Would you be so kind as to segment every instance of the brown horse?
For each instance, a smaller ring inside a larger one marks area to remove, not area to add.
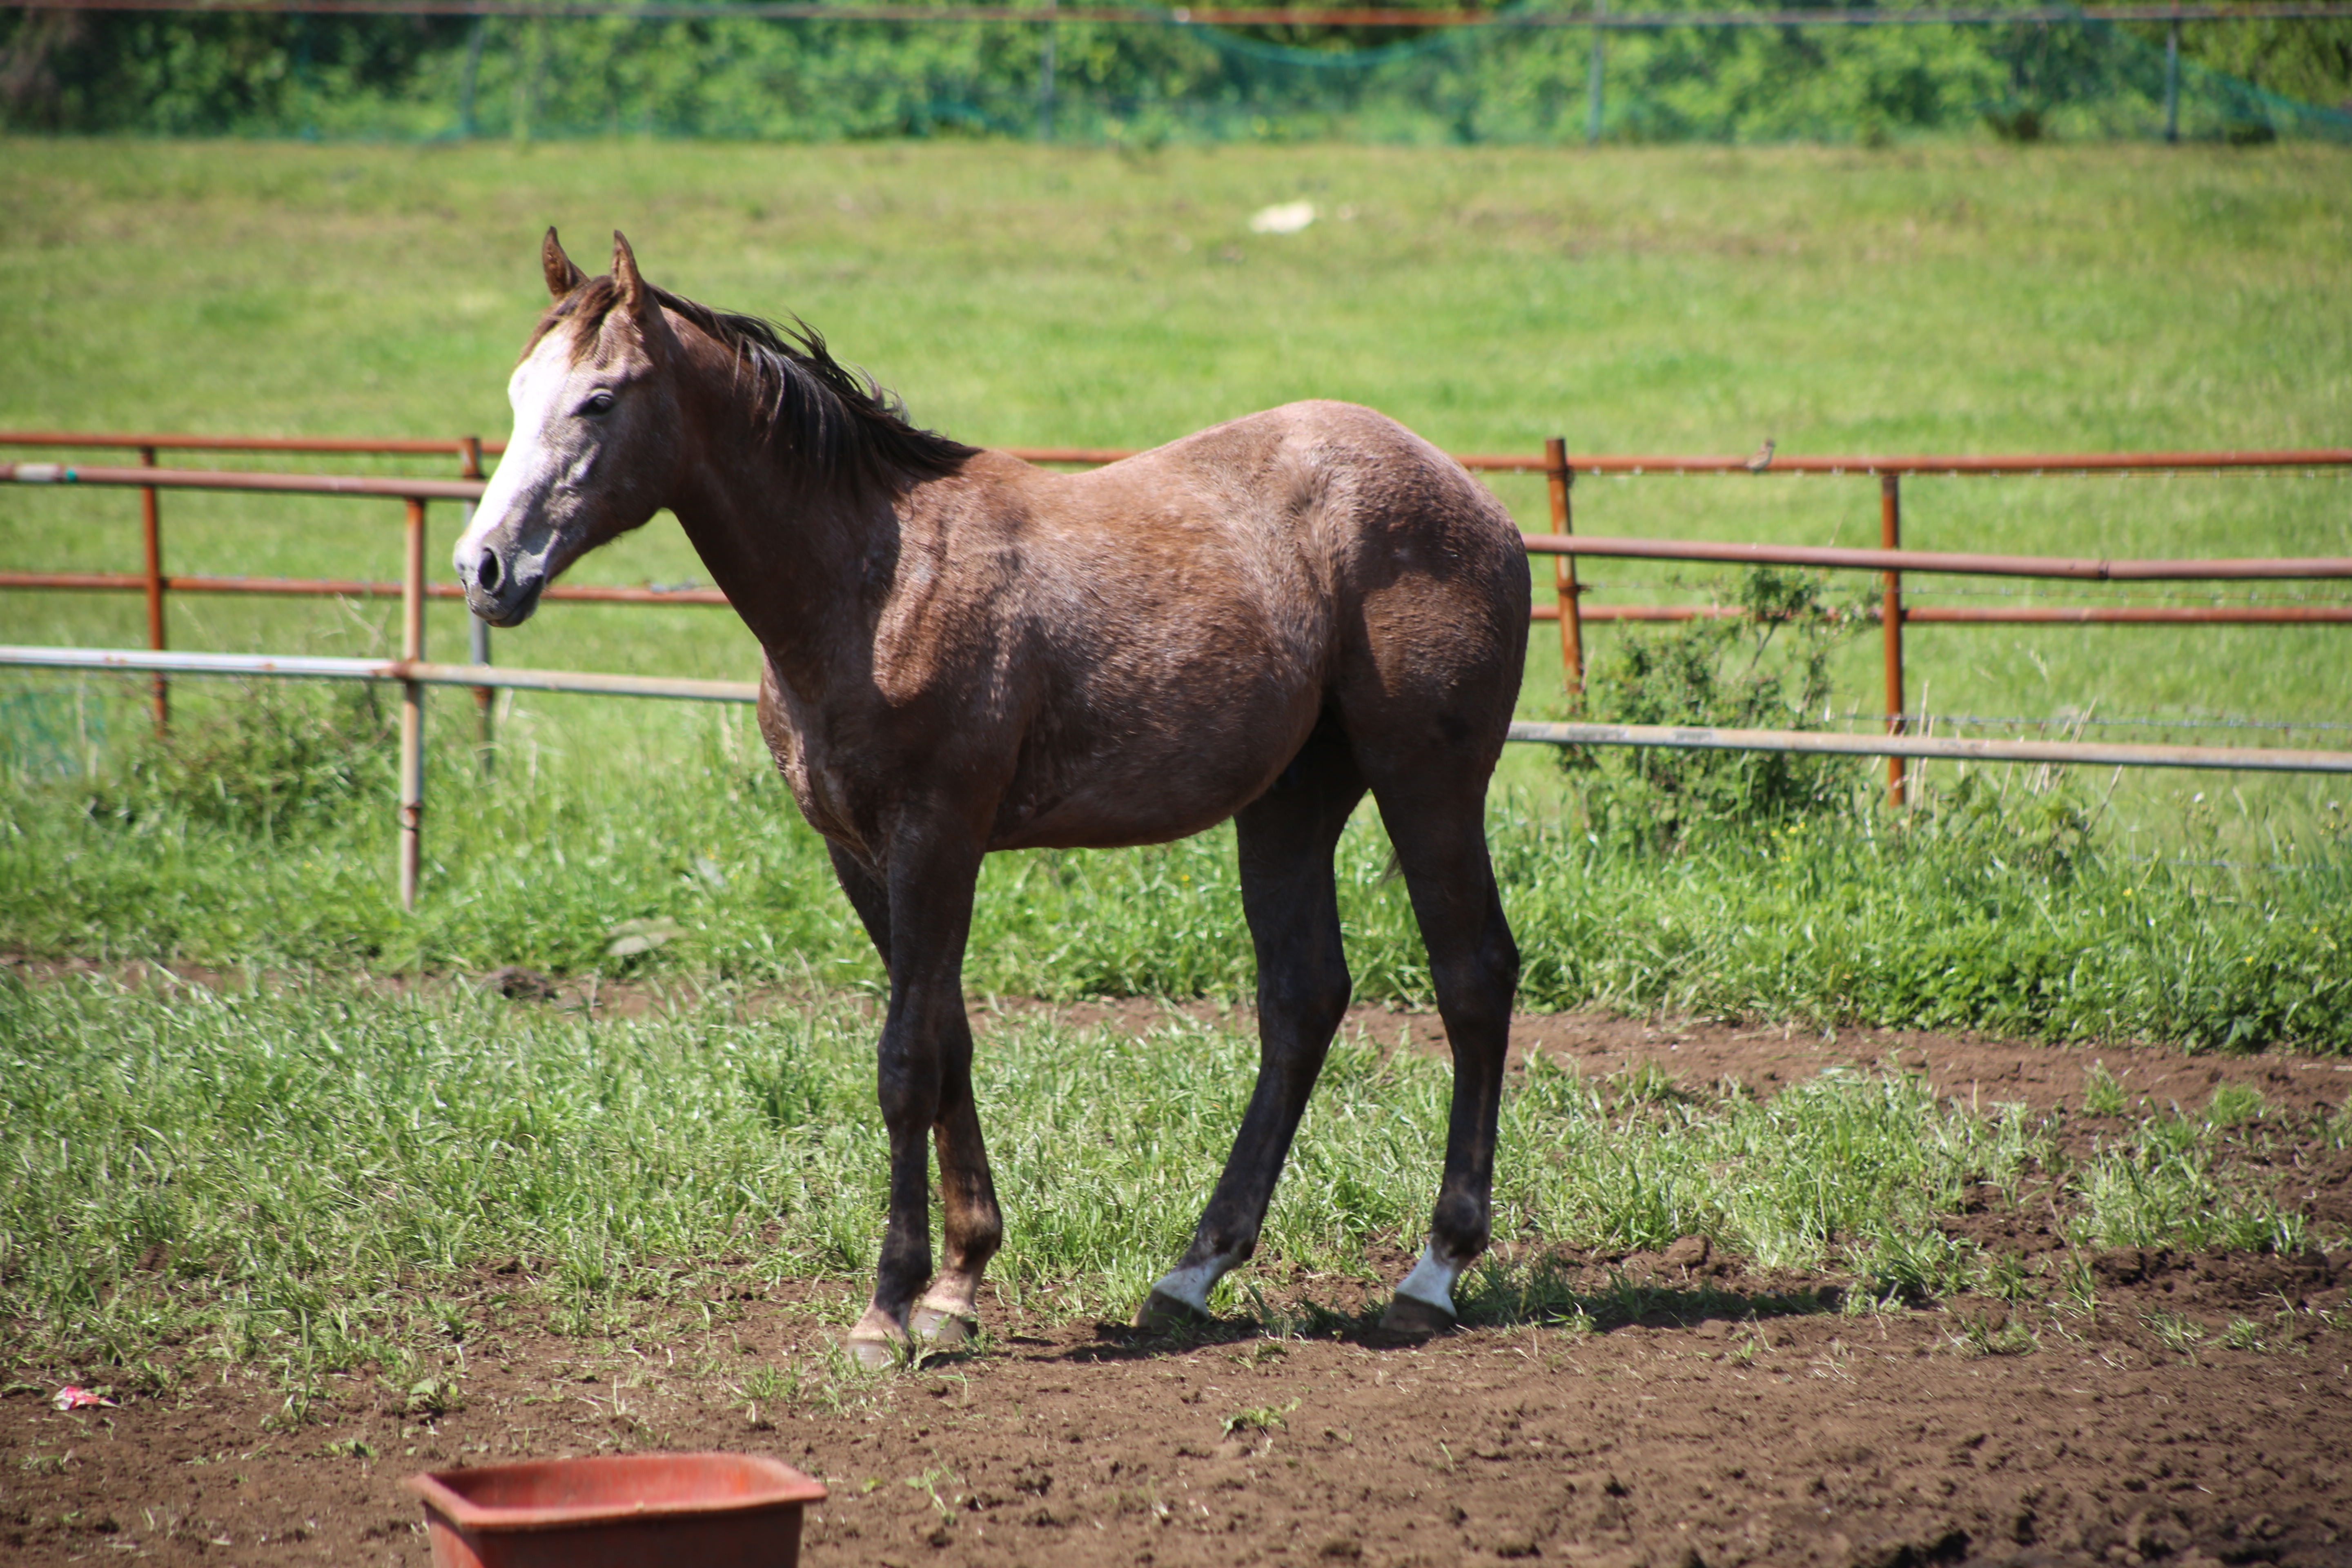
[[[1202,1317],[1215,1280],[1252,1255],[1283,1161],[1350,994],[1331,865],[1337,839],[1368,786],[1378,804],[1424,937],[1455,1069],[1447,1148],[1428,1245],[1385,1314],[1390,1329],[1428,1334],[1454,1324],[1453,1284],[1487,1243],[1499,1093],[1518,963],[1484,842],[1484,800],[1520,683],[1530,609],[1528,560],[1513,520],[1458,464],[1399,425],[1360,406],[1310,401],[1244,417],[1087,474],[1058,475],[911,426],[891,399],[835,363],[816,334],[717,312],[646,284],[620,235],[608,277],[585,278],[549,232],[541,258],[552,300],[509,383],[514,435],[454,559],[475,614],[505,627],[530,616],[543,588],[577,557],[668,508],[763,649],[761,729],[888,972],[877,1089],[891,1148],[887,1223],[872,1302],[848,1336],[859,1360],[880,1365],[912,1334],[952,1343],[975,1328],[977,1290],[1003,1229],[974,1103],[961,973],[981,860],[991,850],[1164,843],[1235,817],[1244,900],[1257,960],[1261,1068],[1235,1142],[1188,1252],[1148,1295],[1138,1322],[1164,1327]],[[929,1244],[929,1135],[938,1146],[946,1258],[935,1275]]]

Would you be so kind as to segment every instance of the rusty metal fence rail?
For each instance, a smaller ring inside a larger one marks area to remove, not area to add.
[[[747,702],[756,696],[750,683],[491,668],[486,626],[475,620],[470,664],[433,664],[423,658],[425,601],[461,596],[457,585],[425,580],[425,508],[436,500],[470,507],[482,492],[481,458],[501,448],[470,437],[449,441],[0,433],[0,446],[126,447],[141,453],[139,467],[0,462],[0,482],[139,489],[146,565],[143,574],[0,572],[0,589],[138,591],[148,600],[148,650],[0,647],[0,666],[114,670],[152,675],[157,724],[166,720],[165,678],[171,674],[382,680],[402,687],[398,872],[404,908],[415,900],[424,805],[423,687],[470,687],[488,729],[491,693],[498,689]],[[1910,608],[1902,602],[1903,573],[2111,583],[2352,579],[2352,557],[2129,561],[1916,551],[1900,545],[1900,480],[1906,475],[2352,469],[2352,449],[2032,456],[1838,458],[1571,457],[1557,437],[1540,457],[1468,455],[1458,458],[1472,472],[1540,475],[1547,479],[1553,533],[1527,535],[1528,552],[1554,557],[1556,605],[1535,606],[1535,618],[1559,623],[1565,679],[1581,688],[1585,622],[1667,620],[1730,613],[1712,606],[1584,605],[1575,567],[1580,556],[1880,572],[1887,699],[1885,735],[1595,724],[1514,724],[1513,741],[1551,744],[1754,750],[1886,757],[1891,801],[1902,804],[1906,759],[2352,773],[2352,752],[1929,737],[1908,733],[1901,633],[1905,624],[2352,624],[2352,606]],[[1883,544],[1876,550],[1579,536],[1572,531],[1572,488],[1578,474],[1852,474],[1879,480]],[[172,576],[163,571],[159,494],[163,489],[395,499],[404,505],[404,569],[400,581]],[[386,661],[169,652],[163,605],[170,592],[318,595],[401,595],[402,658]],[[164,449],[456,457],[461,478],[307,474],[160,468],[154,458]],[[725,605],[719,589],[554,586],[546,598],[581,602]],[[1013,455],[1045,465],[1100,465],[1133,454],[1115,448],[1013,448]]]
[[[1545,460],[1556,534],[1529,537],[1528,549],[1554,556],[1557,601],[1549,615],[1559,622],[1564,671],[1573,690],[1583,683],[1582,623],[1603,616],[1582,606],[1575,563],[1580,554],[1756,565],[1776,564],[1879,571],[1886,734],[1891,741],[1909,731],[1902,630],[1907,623],[1996,624],[2168,623],[2212,625],[2352,622],[2352,606],[2293,606],[2301,614],[2281,617],[2278,606],[2177,606],[2149,615],[2150,607],[1940,607],[1926,614],[1905,606],[1903,572],[2099,581],[2208,581],[2347,575],[2323,561],[2094,562],[1904,551],[1901,537],[1901,484],[1906,475],[1953,477],[2302,470],[2315,472],[2352,468],[2352,448],[2247,451],[1991,456],[1778,457],[1770,444],[1749,458],[1696,456],[1570,458],[1561,438],[1548,441]],[[1571,486],[1578,472],[1632,476],[1717,474],[1860,476],[1876,478],[1880,493],[1880,551],[1577,538],[1572,533]],[[1899,806],[1906,800],[1906,752],[1885,753],[1889,800]],[[1684,619],[1675,614],[1626,614],[1631,607],[1612,607],[1621,619]]]

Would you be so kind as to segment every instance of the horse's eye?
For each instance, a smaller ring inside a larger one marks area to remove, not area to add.
[[[610,411],[615,401],[614,395],[608,390],[599,390],[589,396],[581,406],[580,412],[586,416],[600,416]]]

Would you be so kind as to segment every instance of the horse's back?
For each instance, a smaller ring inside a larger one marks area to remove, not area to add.
[[[998,452],[973,459],[938,521],[940,590],[962,598],[965,617],[995,626],[998,695],[1022,710],[1020,756],[1000,809],[993,847],[1147,842],[1181,836],[1221,820],[1270,785],[1326,712],[1336,708],[1360,750],[1451,746],[1482,780],[1502,742],[1524,660],[1528,588],[1524,545],[1507,513],[1460,465],[1395,421],[1354,405],[1315,401],[1251,415],[1087,474],[1050,475]]]
[[[1412,747],[1434,742],[1486,757],[1481,773],[1499,751],[1523,674],[1531,586],[1523,539],[1505,507],[1454,458],[1394,419],[1359,405],[1310,400],[1249,416],[1160,449],[1173,464],[1219,474],[1237,502],[1231,510],[1273,555],[1294,558],[1315,582],[1326,690],[1362,749],[1380,734]]]
[[[1318,596],[1343,606],[1410,583],[1413,591],[1459,601],[1465,613],[1480,603],[1525,625],[1527,578],[1523,542],[1507,510],[1454,459],[1392,418],[1360,405],[1318,400],[1296,403],[1228,422],[1087,474],[1063,480],[1082,514],[1119,528],[1140,514],[1191,537],[1179,547],[1209,551],[1261,570],[1310,574]],[[1152,549],[1149,531],[1129,545]]]

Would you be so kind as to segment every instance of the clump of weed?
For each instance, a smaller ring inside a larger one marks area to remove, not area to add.
[[[1979,1252],[1974,1244],[1933,1228],[1888,1226],[1885,1234],[1876,1237],[1864,1259],[1864,1273],[1871,1296],[1916,1303],[1941,1299],[1965,1291],[1979,1276]]]
[[[2322,1137],[2325,1146],[2332,1150],[2352,1149],[2352,1099],[2347,1099],[2330,1117],[2323,1127]]]
[[[1906,838],[1916,852],[1953,851],[1986,864],[2013,866],[2053,881],[2070,881],[2091,862],[2096,848],[2096,810],[2084,802],[2079,784],[2063,773],[2032,776],[2015,785],[2008,776],[1996,783],[1980,773],[1967,773],[1950,786],[1919,793]]]
[[[1289,1405],[1278,1407],[1270,1405],[1245,1408],[1236,1411],[1225,1417],[1222,1424],[1223,1429],[1229,1437],[1245,1438],[1269,1434],[1277,1429],[1287,1427],[1286,1415],[1297,1408],[1299,1402],[1294,1399]]]
[[[256,682],[217,709],[176,723],[165,737],[142,743],[115,773],[90,790],[86,805],[91,817],[135,826],[168,816],[269,837],[340,814],[356,798],[389,799],[394,769],[391,717],[369,683],[324,689],[282,682]]]
[[[2085,1075],[2084,1100],[2086,1111],[2095,1116],[2115,1117],[2123,1115],[2126,1109],[2126,1096],[2120,1081],[2105,1068],[2103,1061],[2095,1061]]]
[[[1977,1313],[1962,1320],[1958,1332],[1947,1332],[1948,1345],[1954,1353],[1968,1359],[2030,1354],[2040,1349],[2040,1340],[2031,1327],[2006,1313]]]
[[[2099,1151],[2082,1165],[2073,1180],[2084,1201],[2083,1211],[2068,1224],[2076,1243],[2112,1247],[2183,1246],[2194,1248],[2223,1247],[2234,1250],[2298,1252],[2305,1244],[2306,1216],[2281,1207],[2262,1184],[2222,1159],[2226,1121],[2173,1114],[2145,1121],[2126,1142]]]
[[[1761,569],[1747,574],[1739,584],[1738,616],[1689,621],[1662,632],[1627,628],[1612,655],[1598,664],[1584,700],[1582,717],[1603,723],[1817,730],[1829,716],[1831,656],[1837,643],[1867,618],[1864,605],[1832,606],[1818,575]],[[1713,829],[1769,826],[1847,810],[1859,775],[1853,759],[1751,752],[1563,748],[1560,764],[1580,786],[1585,810],[1597,834],[1614,844],[1654,850],[1677,850]]]
[[[2271,1347],[2263,1325],[2246,1318],[2237,1318],[2227,1324],[2220,1336],[2221,1343],[2230,1348],[2259,1352],[2268,1351]]]
[[[2203,1326],[2183,1315],[2156,1309],[2142,1314],[2140,1322],[2166,1347],[2191,1363],[2197,1361],[2197,1349],[2207,1342],[2208,1335]]]
[[[2210,1097],[2206,1116],[2207,1121],[2215,1128],[2227,1129],[2259,1119],[2267,1108],[2267,1101],[2260,1089],[2250,1084],[2228,1083],[2217,1087]]]

